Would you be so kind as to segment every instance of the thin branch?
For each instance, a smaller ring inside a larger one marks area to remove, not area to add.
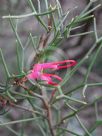
[[[23,106],[18,105],[14,103],[10,103],[12,106],[26,111],[31,112],[35,114],[37,114],[43,116],[45,119],[45,116],[41,113],[37,111],[35,111],[31,109],[29,109]]]
[[[52,136],[55,136],[54,131],[52,125],[52,114],[50,105],[48,104],[48,100],[46,100],[46,97],[44,93],[43,94],[43,90],[41,90],[41,93],[43,97],[42,99],[44,107],[47,111],[47,118],[49,126],[50,131]]]

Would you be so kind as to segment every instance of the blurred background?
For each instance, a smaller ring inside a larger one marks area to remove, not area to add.
[[[17,67],[15,55],[15,46],[16,44],[15,39],[16,39],[14,34],[12,31],[9,21],[6,19],[2,19],[1,17],[9,14],[11,15],[15,15],[26,14],[31,12],[31,10],[26,0],[0,0],[0,48],[2,48],[5,59],[9,67],[10,71],[16,73],[16,67]],[[95,40],[93,33],[88,35],[76,36],[71,36],[67,39],[64,39],[61,43],[60,50],[60,54],[64,54],[66,56],[71,59],[79,60],[83,57],[93,44]],[[29,33],[33,33],[33,36],[41,35],[44,31],[36,20],[35,18],[31,17],[27,18],[24,18],[20,20],[16,20],[17,22],[17,30],[23,44],[24,45],[26,45]],[[76,16],[79,15],[89,2],[89,0],[60,0],[60,1],[63,11],[66,11],[75,8],[69,15],[66,23]],[[89,82],[102,82],[102,49],[97,60],[89,76]],[[81,119],[84,124],[88,128],[93,124],[96,118],[94,105],[90,105],[88,108],[83,111],[79,113]],[[70,84],[68,87],[70,88],[80,83],[86,73],[88,67],[94,55],[94,51],[93,54],[91,58],[83,65],[79,68],[73,79],[70,80]],[[87,102],[91,102],[96,98],[99,96],[102,96],[102,87],[92,87],[87,89],[86,94],[86,98]],[[101,7],[94,11],[92,14],[96,17],[97,21],[97,30],[99,38],[102,34],[102,6]],[[21,110],[17,109],[13,109],[11,113],[7,117],[1,116],[0,117],[0,121],[6,120],[5,121],[18,119],[22,117],[24,113]],[[77,30],[72,30],[71,35],[72,35],[93,30],[93,19],[88,21],[82,26],[82,27]],[[35,129],[33,129],[32,124],[25,124],[26,135],[33,136],[40,136],[40,133],[36,125],[35,124]],[[83,133],[83,131],[76,120],[72,119],[69,124],[69,127],[72,131],[74,129],[76,132]],[[0,128],[0,136],[13,136],[13,135],[7,128],[1,127]],[[97,103],[99,119],[102,119],[102,100],[101,100]],[[97,128],[95,132],[94,131],[93,136],[102,136],[102,126]],[[3,83],[5,79],[2,66],[0,66],[0,81]],[[80,91],[81,93],[82,89],[75,94],[77,98],[81,98],[82,97]],[[14,130],[19,130],[19,128],[23,126],[21,125],[13,125]],[[96,5],[100,2],[102,4],[102,0],[98,0],[90,7],[90,9],[94,7],[94,4]],[[26,61],[29,63],[28,57],[30,53],[29,48],[26,53],[27,54]],[[41,2],[42,12],[44,9],[44,4],[43,0],[41,0]],[[33,4],[34,2],[35,7],[37,7],[37,2],[36,0],[32,0]],[[67,114],[64,108],[63,110],[63,114]],[[65,88],[66,92],[68,90],[67,85]],[[52,4],[54,4],[54,0],[51,0]],[[65,71],[64,70],[61,74],[63,75]],[[61,55],[60,55],[56,57],[61,57]],[[78,105],[75,106],[78,107]]]

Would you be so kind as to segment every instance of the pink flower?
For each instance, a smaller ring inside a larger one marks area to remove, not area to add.
[[[47,84],[54,85],[58,85],[55,81],[54,83],[52,78],[54,78],[60,81],[62,81],[62,78],[57,75],[53,74],[43,73],[43,70],[48,69],[52,69],[57,70],[71,67],[75,65],[76,65],[76,61],[72,60],[65,60],[63,61],[54,62],[46,63],[42,63],[36,64],[34,65],[32,71],[31,69],[31,73],[27,75],[28,80],[29,79],[33,79],[31,80],[36,79],[38,79],[46,81]],[[69,64],[66,64],[67,63]],[[67,65],[64,65],[65,64]]]

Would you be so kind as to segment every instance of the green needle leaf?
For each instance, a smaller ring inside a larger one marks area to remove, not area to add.
[[[19,120],[9,122],[3,123],[0,124],[0,126],[11,125],[19,123],[32,121],[39,119],[41,119],[41,117],[34,117],[36,118],[31,118]]]
[[[5,72],[7,76],[7,78],[10,77],[10,74],[5,61],[1,48],[0,49],[0,54],[1,58],[5,71]]]

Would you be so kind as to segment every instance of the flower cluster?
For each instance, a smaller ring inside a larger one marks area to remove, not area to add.
[[[62,69],[68,68],[73,66],[76,65],[76,61],[74,60],[66,60],[62,61],[55,62],[45,63],[39,63],[34,65],[32,70],[31,71],[27,76],[28,79],[33,79],[31,80],[36,79],[38,79],[46,81],[47,84],[52,85],[58,85],[58,83],[54,82],[53,79],[54,78],[60,81],[62,81],[62,78],[57,75],[54,74],[44,73],[44,70],[49,69],[57,70]]]

